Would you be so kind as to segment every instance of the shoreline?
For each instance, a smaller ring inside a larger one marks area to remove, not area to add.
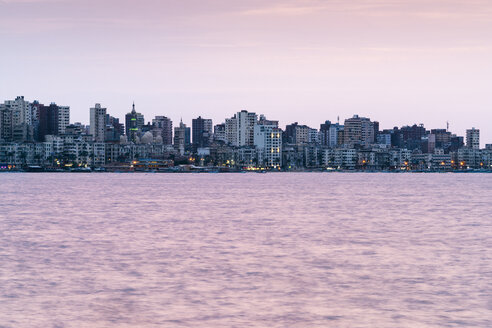
[[[83,173],[88,174],[109,174],[113,173],[122,174],[140,174],[144,173],[161,174],[242,174],[246,173],[251,174],[261,174],[268,173],[272,174],[285,173],[325,173],[329,174],[344,173],[354,173],[377,174],[383,173],[384,174],[419,174],[423,173],[428,174],[430,173],[435,174],[470,174],[483,173],[488,174],[492,173],[492,170],[475,170],[453,171],[434,171],[430,170],[418,171],[378,171],[356,170],[302,170],[274,171],[276,170],[268,171],[250,171],[246,170],[232,171],[223,171],[219,172],[215,171],[156,171],[152,170],[144,171],[93,171],[87,170],[83,171],[51,170],[36,171],[20,170],[0,170],[0,173],[34,173],[41,174],[45,173],[70,174],[79,174]]]

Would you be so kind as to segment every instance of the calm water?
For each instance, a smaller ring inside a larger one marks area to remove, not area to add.
[[[492,174],[289,174],[0,174],[0,327],[422,327],[492,327]]]

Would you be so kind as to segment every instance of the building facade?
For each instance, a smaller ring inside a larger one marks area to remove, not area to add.
[[[374,124],[369,118],[359,117],[358,115],[354,115],[353,117],[345,120],[344,127],[344,144],[350,147],[358,146],[367,147],[375,142]]]
[[[165,116],[156,116],[152,121],[152,125],[157,128],[161,130],[162,142],[163,144],[167,145],[171,145],[173,140],[173,124],[171,119]]]
[[[471,129],[466,130],[466,145],[468,148],[475,149],[480,149],[480,130],[478,129],[473,128]]]
[[[256,148],[257,152],[258,160],[258,165],[273,168],[282,167],[282,131],[277,126],[273,125],[266,125],[262,124],[255,126],[254,140],[254,144]]]
[[[190,128],[185,125],[181,119],[179,126],[174,128],[174,145],[175,149],[179,152],[179,154],[183,155],[190,150],[191,143],[190,136]]]
[[[195,151],[199,148],[209,147],[213,139],[213,124],[211,119],[205,119],[200,116],[197,118],[192,120],[192,143],[194,151]]]
[[[236,146],[254,146],[254,136],[255,126],[257,122],[257,116],[255,113],[246,111],[247,110],[242,110],[236,114],[237,131]]]
[[[132,111],[125,116],[125,126],[126,134],[128,142],[136,143],[138,141],[140,133],[142,128],[145,124],[144,120],[144,116],[141,114],[136,112],[134,102],[132,106]]]
[[[92,136],[94,141],[99,142],[105,142],[106,124],[106,113],[107,109],[102,107],[99,103],[96,103],[94,107],[90,109],[90,133]]]

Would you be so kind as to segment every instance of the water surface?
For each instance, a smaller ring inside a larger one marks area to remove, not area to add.
[[[337,174],[319,173],[253,174],[0,174],[0,327],[355,327],[492,327],[492,174]]]

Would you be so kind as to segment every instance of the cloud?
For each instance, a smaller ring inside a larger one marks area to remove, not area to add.
[[[332,1],[312,0],[299,0],[295,1],[280,1],[276,3],[273,1],[268,2],[268,5],[244,9],[240,11],[240,15],[251,16],[298,16],[321,15],[339,14],[358,15],[369,17],[397,17],[405,16],[430,20],[460,19],[465,17],[484,18],[492,18],[492,10],[489,1],[485,0],[470,0],[465,2],[453,0],[435,0],[431,2],[424,0],[347,0],[343,1],[337,0]]]

